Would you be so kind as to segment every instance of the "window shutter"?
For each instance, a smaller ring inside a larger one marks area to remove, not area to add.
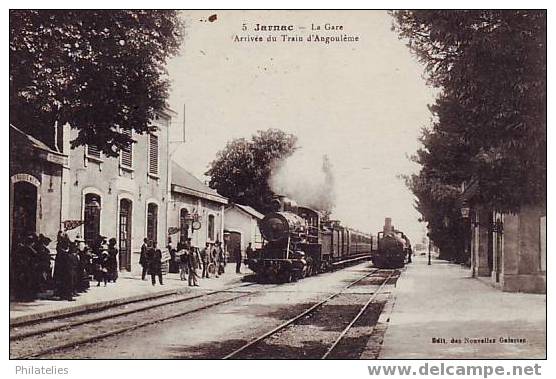
[[[123,148],[120,153],[121,155],[121,164],[124,166],[129,167],[133,167],[133,144],[130,144],[127,148]],[[125,130],[121,132],[131,138],[132,134],[131,130]]]
[[[100,159],[101,157],[101,153],[99,148],[95,145],[87,145],[87,155],[95,158]]]
[[[158,175],[158,137],[155,135],[151,134],[149,140],[150,141],[149,146],[149,173],[154,175]]]

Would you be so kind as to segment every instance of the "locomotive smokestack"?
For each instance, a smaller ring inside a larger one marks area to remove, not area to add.
[[[392,220],[390,217],[386,217],[385,219],[385,223],[383,228],[383,232],[386,233],[387,233],[391,232],[393,228],[392,224]]]
[[[273,211],[278,212],[284,211],[284,200],[287,196],[279,194],[274,194],[272,198],[271,205]]]

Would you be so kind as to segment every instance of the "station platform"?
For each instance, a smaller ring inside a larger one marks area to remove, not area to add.
[[[426,257],[416,256],[412,264],[408,265],[398,282],[388,324],[378,358],[383,359],[497,359],[502,358],[541,359],[546,357],[546,295],[502,292],[481,281],[471,277],[469,269],[458,265],[435,259],[428,266]]]
[[[246,267],[242,267],[242,274],[235,274],[235,264],[229,264],[226,268],[226,272],[218,278],[199,279],[199,287],[189,287],[187,281],[181,281],[179,275],[174,273],[164,275],[163,280],[164,285],[158,284],[158,278],[155,286],[152,285],[150,275],[143,281],[140,274],[124,272],[120,272],[116,283],[108,283],[105,288],[103,283],[99,288],[96,281],[92,280],[89,291],[74,297],[75,301],[69,301],[44,298],[28,302],[10,301],[10,326],[55,317],[97,310],[131,302],[144,300],[176,293],[181,293],[218,290],[241,283],[244,276],[253,273]],[[200,269],[197,274],[201,274]]]

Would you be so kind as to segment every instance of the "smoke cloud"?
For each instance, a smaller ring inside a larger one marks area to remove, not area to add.
[[[294,200],[300,205],[314,208],[327,214],[331,213],[335,205],[335,183],[333,169],[332,165],[327,155],[320,155],[310,154],[300,149],[290,157],[280,162],[273,171],[269,183],[270,187],[276,194],[285,195]]]

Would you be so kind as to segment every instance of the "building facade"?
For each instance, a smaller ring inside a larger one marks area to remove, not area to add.
[[[262,248],[263,239],[258,226],[258,222],[263,219],[264,215],[252,208],[248,206],[237,204],[230,204],[225,210],[225,221],[224,225],[225,231],[225,241],[227,251],[232,252],[238,247],[243,254],[249,243],[252,243],[252,249]],[[230,254],[231,259],[233,262],[233,254]]]
[[[224,240],[224,208],[228,203],[228,199],[220,195],[214,190],[205,185],[193,175],[176,163],[172,161],[171,174],[171,198],[168,208],[168,233],[173,247],[176,247],[177,243],[191,237],[191,245],[201,248],[208,242],[213,243]]]
[[[9,172],[10,172],[9,203],[10,209],[9,230],[10,248],[29,232],[40,233],[54,240],[61,226],[62,176],[63,171],[68,168],[68,156],[52,149],[45,144],[20,130],[16,126],[10,125]]]
[[[81,220],[83,225],[67,232],[70,238],[81,235],[91,247],[100,236],[116,239],[119,252],[119,261],[120,269],[129,271],[138,266],[140,248],[144,238],[156,242],[159,247],[164,247],[167,227],[166,220],[167,206],[169,199],[168,132],[173,112],[167,111],[158,115],[153,121],[156,131],[142,135],[133,133],[130,135],[136,142],[126,151],[120,151],[119,157],[106,157],[94,146],[82,146],[69,150],[69,143],[75,136],[76,131],[66,130],[70,137],[64,139],[64,151],[69,151],[69,168],[64,176],[63,187],[65,197],[63,213],[63,220]]]
[[[469,211],[462,212],[468,224],[470,240],[465,242],[470,251],[472,276],[484,279],[495,287],[508,292],[546,293],[546,207],[540,204],[522,206],[517,213],[500,213],[474,202],[477,186],[472,184],[463,193],[463,201],[470,206]]]
[[[471,268],[473,277],[484,277],[494,286],[508,292],[519,292],[546,293],[546,212],[544,207],[536,206],[525,206],[517,214],[505,214],[478,207],[473,212],[471,239]]]

